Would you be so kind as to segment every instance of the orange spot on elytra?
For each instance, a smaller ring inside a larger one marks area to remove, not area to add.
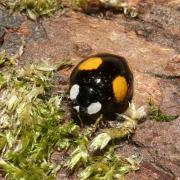
[[[120,76],[118,76],[113,80],[112,84],[113,88],[113,92],[115,97],[118,102],[123,101],[127,93],[128,87],[127,82],[125,78],[119,75]]]
[[[98,57],[93,57],[95,58],[90,58],[86,60],[79,65],[79,69],[82,70],[90,70],[97,69],[102,63],[102,59]]]

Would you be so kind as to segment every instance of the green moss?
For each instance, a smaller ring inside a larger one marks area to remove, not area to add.
[[[87,0],[74,0],[74,2],[78,7],[83,7],[87,2]],[[72,1],[73,1],[73,0],[72,0]]]
[[[1,62],[0,87],[1,96],[0,107],[0,148],[1,152],[0,159],[0,168],[5,172],[8,179],[51,179],[56,177],[56,165],[50,162],[51,153],[60,146],[62,142],[60,139],[64,137],[59,125],[63,117],[63,112],[60,107],[61,103],[62,95],[58,96],[49,96],[49,91],[52,86],[51,82],[53,77],[53,70],[48,70],[44,71],[36,66],[31,65],[31,66],[23,68],[18,67],[16,62],[5,54],[3,51],[0,55]],[[70,134],[74,132],[75,128],[71,126],[63,125],[63,126]]]
[[[15,11],[25,12],[30,19],[34,20],[38,18],[40,16],[44,16],[44,15],[48,16],[52,14],[54,12],[60,8],[61,8],[61,4],[59,0],[8,0],[7,5],[7,6],[10,11],[10,13],[13,13]]]
[[[167,122],[175,120],[177,117],[178,116],[173,116],[163,113],[160,109],[160,108],[155,105],[154,102],[150,101],[149,104],[149,109],[148,113],[150,118],[151,119],[158,122]]]
[[[126,159],[119,157],[114,153],[114,149],[112,148],[111,148],[103,155],[105,156],[96,156],[86,168],[81,172],[79,177],[80,179],[81,180],[88,180],[86,179],[94,180],[98,180],[100,179],[105,180],[109,180],[116,179],[123,180],[125,179],[125,175],[132,171],[134,171],[138,170],[138,161],[133,156]]]

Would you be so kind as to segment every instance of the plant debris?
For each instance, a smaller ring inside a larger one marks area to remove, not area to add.
[[[117,179],[122,180],[124,179],[126,174],[132,171],[134,171],[138,170],[139,162],[135,156],[130,157],[126,159],[119,157],[116,154],[115,156],[114,150],[113,148],[109,148],[111,149],[103,155],[105,156],[98,156],[92,161],[90,165],[85,168],[80,174],[80,180],[95,179],[100,180],[98,179],[106,180]]]
[[[91,149],[95,150],[100,149],[100,150],[104,149],[111,140],[116,139],[124,138],[124,137],[128,136],[133,133],[135,129],[139,119],[141,119],[146,116],[146,113],[143,106],[137,109],[136,108],[134,104],[133,103],[129,105],[128,113],[127,111],[128,116],[119,114],[120,119],[121,117],[125,119],[125,120],[122,124],[121,122],[121,127],[117,128],[112,128],[104,129],[103,132],[94,138],[91,145]]]
[[[163,113],[160,109],[160,108],[155,105],[153,101],[150,101],[149,104],[149,110],[148,112],[150,119],[158,122],[167,122],[175,120],[178,116],[173,116]]]
[[[113,129],[119,132],[119,135],[113,136],[110,132],[112,129],[107,129],[102,133],[106,133],[106,136],[101,135],[94,135],[98,128],[93,125],[82,129],[71,120],[65,120],[61,104],[64,94],[54,95],[51,94],[53,86],[53,79],[54,71],[61,65],[30,65],[21,69],[15,59],[7,56],[5,52],[1,52],[0,55],[0,137],[0,168],[6,178],[15,180],[20,179],[56,179],[56,175],[59,170],[64,167],[73,172],[81,167],[82,170],[79,175],[79,179],[83,180],[88,179],[123,179],[126,173],[138,170],[139,166],[139,161],[131,157],[127,158],[119,157],[112,146],[107,144],[115,138],[120,138],[126,136],[134,131],[135,127],[135,123],[139,117],[139,112],[142,116],[143,109],[136,110],[134,106],[131,106],[131,115],[134,119],[123,116],[128,119],[128,123],[122,124],[122,129]],[[51,161],[51,156],[56,150],[70,155],[66,161],[62,160],[60,164],[56,162]],[[98,150],[96,149],[104,150],[97,156],[90,152]],[[108,134],[108,141],[106,137]],[[100,136],[101,141],[98,140]]]
[[[100,13],[102,9],[106,10],[110,10],[118,12],[122,12],[127,16],[133,18],[137,17],[138,15],[138,10],[127,2],[125,2],[121,0],[87,0],[71,0],[71,2],[77,10],[78,8],[80,9],[84,11],[84,12],[91,13],[100,11]]]

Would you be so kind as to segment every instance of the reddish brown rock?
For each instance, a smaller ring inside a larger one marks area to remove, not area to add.
[[[127,157],[131,155],[135,155],[141,159],[142,161],[140,166],[140,170],[136,173],[130,173],[127,178],[135,180],[140,179],[144,180],[148,179],[153,180],[158,179],[162,180],[167,179],[167,180],[172,179],[178,179],[180,176],[179,166],[180,158],[179,154],[180,152],[179,138],[180,134],[180,119],[176,119],[175,121],[162,123],[155,122],[150,120],[146,120],[146,122],[139,124],[132,139],[127,143],[123,143],[118,150],[119,153]]]
[[[177,78],[170,80],[161,80],[161,86],[162,98],[163,96],[160,107],[165,112],[172,115],[180,115],[180,80]]]
[[[137,38],[136,34],[132,32],[126,33],[124,27],[120,24],[118,18],[111,21],[100,19],[98,19],[78,13],[68,12],[69,17],[65,16],[65,15],[61,17],[57,16],[43,22],[44,27],[48,35],[48,39],[34,42],[28,44],[26,48],[25,53],[22,59],[38,59],[38,57],[49,59],[57,61],[62,58],[63,58],[79,61],[81,60],[82,52],[79,53],[80,50],[74,51],[74,47],[77,47],[77,43],[80,44],[86,44],[88,49],[86,53],[82,56],[98,53],[107,52],[116,54],[124,56],[129,62],[133,69],[142,72],[147,72],[153,74],[165,74],[164,69],[169,61],[173,57],[177,54],[173,50],[159,45],[155,43],[148,42],[141,38]]]
[[[156,105],[160,105],[160,103],[162,100],[162,95],[161,91],[160,82],[161,80],[158,78],[153,77],[147,74],[136,72],[134,72],[134,96],[133,101],[134,101],[136,105],[140,106],[145,105],[147,105],[150,100],[152,100],[154,101]]]
[[[151,121],[147,121],[144,123],[140,124],[137,128],[136,132],[133,137],[133,141],[142,145],[143,147],[139,149],[144,149],[141,151],[141,156],[143,156],[144,161],[152,162],[153,163],[157,166],[161,167],[161,169],[167,170],[176,177],[180,177],[180,171],[178,171],[178,168],[180,160],[180,155],[179,157],[180,149],[179,139],[180,135],[180,119],[171,122],[167,122],[161,123]]]
[[[64,60],[70,60],[74,66],[83,58],[92,54],[106,52],[124,56],[129,63],[134,73],[135,81],[135,92],[133,100],[137,106],[147,104],[151,97],[157,105],[160,105],[161,110],[172,115],[179,115],[180,104],[179,63],[179,18],[179,10],[174,4],[178,1],[170,1],[164,0],[158,1],[154,0],[146,2],[147,1],[127,1],[135,5],[140,3],[144,3],[145,11],[143,15],[140,15],[139,19],[131,20],[126,18],[122,15],[113,15],[112,20],[107,20],[101,16],[88,16],[79,12],[67,11],[63,14],[58,12],[50,18],[42,19],[41,23],[28,21],[24,16],[19,15],[11,19],[5,19],[4,14],[0,19],[3,23],[3,26],[10,27],[13,31],[9,30],[3,39],[3,43],[1,49],[5,49],[14,52],[21,44],[20,38],[23,34],[27,43],[20,61],[21,64],[37,63],[42,60],[46,60],[52,63]],[[157,179],[168,180],[180,178],[180,145],[180,119],[171,122],[159,123],[148,120],[138,125],[135,133],[132,139],[125,143],[122,140],[122,147],[118,149],[118,153],[125,156],[134,155],[141,155],[142,161],[140,171],[129,175],[129,179],[155,180]],[[56,79],[56,86],[57,92],[67,90],[69,76],[73,67],[58,72]],[[70,179],[65,172],[59,172],[57,179]],[[59,162],[59,154],[55,154],[52,160]],[[0,11],[1,16],[3,11]]]
[[[170,77],[177,76],[175,77],[180,77],[180,55],[176,55],[173,57],[172,58],[167,64],[165,68],[166,74]]]
[[[141,164],[140,169],[140,170],[135,173],[131,173],[127,175],[127,179],[130,180],[174,180],[174,175],[168,172],[165,172],[160,168],[152,164],[152,163],[145,162]]]

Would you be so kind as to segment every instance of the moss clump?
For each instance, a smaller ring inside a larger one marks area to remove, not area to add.
[[[0,130],[0,149],[1,153],[0,158],[0,169],[6,174],[6,178],[11,179],[55,179],[58,168],[55,164],[50,161],[51,152],[58,148],[66,148],[69,144],[65,142],[64,131],[67,130],[67,134],[74,134],[78,127],[69,123],[59,126],[63,118],[63,112],[60,107],[61,105],[62,95],[56,96],[49,96],[49,91],[52,86],[51,82],[53,77],[53,68],[49,66],[46,67],[42,66],[31,66],[23,68],[18,67],[15,59],[8,57],[3,51],[0,55]]]
[[[44,15],[48,16],[52,14],[54,12],[60,8],[61,8],[61,4],[59,0],[8,0],[7,2],[7,6],[10,11],[10,13],[13,13],[15,11],[25,12],[30,19],[35,20],[40,16],[44,16]]]
[[[155,105],[153,101],[150,101],[149,104],[149,108],[148,112],[150,119],[151,119],[158,122],[167,122],[175,120],[177,117],[178,116],[173,116],[163,113],[160,109],[160,108]]]

